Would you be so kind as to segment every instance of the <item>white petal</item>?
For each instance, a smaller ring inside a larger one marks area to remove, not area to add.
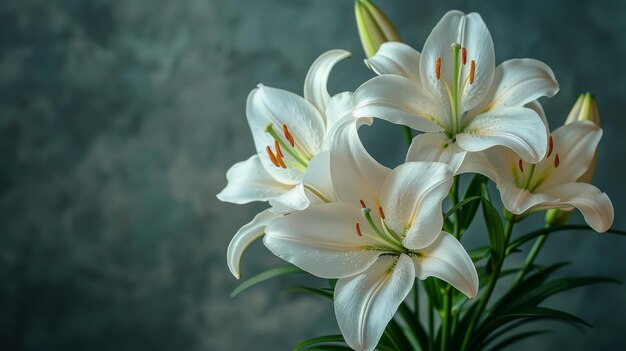
[[[265,169],[262,165],[258,155],[254,155],[247,160],[235,164],[228,170],[226,176],[228,184],[217,196],[220,201],[229,202],[237,204],[243,204],[254,201],[266,201],[277,197],[290,190],[293,186],[281,183],[273,178]]]
[[[302,148],[311,155],[317,154],[322,146],[325,135],[325,125],[321,115],[313,105],[301,97],[290,92],[261,85],[251,92],[248,97],[246,113],[254,140],[257,152],[261,157],[262,164],[271,175],[281,182],[294,185],[300,182],[302,175],[302,171],[292,167],[285,169],[277,167],[273,164],[267,155],[266,146],[274,147],[274,139],[266,130],[267,124],[272,124],[276,133],[282,136],[282,127],[285,123],[295,138],[296,146]],[[283,150],[287,162],[297,163],[287,152]]]
[[[455,174],[464,160],[466,152],[459,147],[457,143],[453,142],[443,133],[423,133],[413,138],[406,157],[406,162],[418,161],[442,162],[449,165],[452,169]]]
[[[440,118],[441,115],[446,115],[445,110],[441,110],[433,103],[431,98],[423,93],[415,82],[399,75],[383,75],[371,79],[359,87],[355,92],[353,98],[354,109],[353,114],[357,117],[378,117],[393,123],[405,125],[417,130],[428,132],[440,131],[447,126],[448,118]]]
[[[349,346],[356,350],[374,350],[380,339],[387,325],[412,288],[415,274],[411,259],[403,254],[398,257],[390,256],[381,256],[367,271],[349,278],[340,279],[337,283],[335,290],[334,301],[335,311],[340,330]]]
[[[523,188],[518,182],[522,181],[515,178],[519,161],[518,157],[512,150],[502,147],[494,147],[484,151],[467,154],[464,161],[459,170],[459,173],[478,173],[486,176],[495,182],[500,194],[504,207],[511,212],[515,214],[522,214],[538,204],[550,200],[545,194],[534,194]]]
[[[491,110],[501,106],[516,107],[520,107],[543,96],[552,97],[558,92],[559,86],[551,68],[542,62],[532,59],[513,59],[504,62],[496,68],[496,74],[494,79],[493,94],[491,101],[486,109]]]
[[[322,115],[325,113],[330,97],[330,96],[327,90],[327,83],[330,72],[336,63],[351,56],[351,55],[348,51],[335,49],[325,52],[316,59],[310,68],[305,79],[304,88],[304,98],[314,105]]]
[[[449,100],[447,91],[443,83],[446,82],[453,90],[454,82],[454,52],[451,45],[457,43],[467,50],[467,63],[461,66],[460,74],[461,82],[466,81],[470,73],[470,61],[475,60],[475,79],[474,84],[465,83],[461,95],[462,111],[466,111],[480,104],[489,92],[492,84],[495,68],[495,55],[492,38],[480,15],[473,13],[466,15],[458,11],[450,11],[444,15],[426,40],[422,53],[420,64],[420,73],[422,82],[425,87],[436,94],[438,101],[449,109]],[[441,58],[441,78],[437,80],[435,67],[438,58]]]
[[[538,189],[541,189],[559,184],[575,182],[584,174],[590,166],[594,157],[599,142],[602,136],[602,130],[591,121],[577,121],[560,127],[552,133],[553,145],[553,150],[550,157],[540,163],[537,167],[536,172],[540,174],[546,172],[545,180]],[[560,158],[558,167],[554,167],[556,155]]]
[[[268,210],[265,210],[256,215],[252,221],[245,225],[235,234],[228,247],[227,254],[227,258],[228,266],[232,274],[238,279],[240,278],[240,261],[244,252],[253,241],[264,235],[265,228],[270,221],[278,217],[278,215],[272,213]]]
[[[459,241],[451,235],[445,232],[441,233],[435,242],[427,248],[420,250],[421,256],[414,256],[413,261],[415,265],[416,276],[422,280],[432,276],[440,279],[448,283],[470,298],[474,298],[478,292],[479,284],[477,272],[475,267],[469,255]]]
[[[381,204],[386,217],[385,222],[389,228],[400,234],[405,234],[403,245],[410,249],[420,249],[429,245],[436,239],[440,232],[443,224],[442,203],[450,191],[453,173],[450,167],[443,163],[433,162],[408,162],[394,169],[387,178],[381,190],[382,199]]]
[[[398,42],[385,42],[380,47],[374,56],[365,60],[367,66],[379,75],[390,74],[400,75],[420,84],[419,69],[420,53],[406,44]]]
[[[322,151],[311,160],[303,178],[303,183],[307,192],[307,195],[311,204],[318,204],[328,202],[337,202],[337,198],[332,181],[330,173],[330,151]]]
[[[269,204],[273,207],[270,210],[274,213],[283,215],[296,211],[304,210],[306,208],[310,205],[310,202],[305,191],[304,185],[300,183],[288,191],[276,198],[269,200]]]
[[[303,211],[294,213],[274,220],[267,226],[264,241],[265,245],[276,255],[285,260],[316,276],[324,278],[344,278],[362,272],[372,264],[382,252],[369,249],[370,247],[381,245],[366,236],[358,236],[355,230],[355,223],[360,221],[363,229],[366,222],[362,219],[360,207],[337,203],[331,203],[311,207]]]
[[[329,103],[326,111],[327,129],[325,144],[326,149],[330,148],[332,142],[336,136],[335,134],[337,130],[344,127],[343,124],[352,124],[356,123],[357,127],[363,124],[371,125],[372,121],[372,118],[358,118],[353,116],[352,97],[354,93],[348,92],[343,92],[332,97]]]
[[[338,199],[343,202],[356,205],[362,200],[369,206],[374,209],[380,204],[380,197],[379,193],[387,175],[391,171],[373,159],[365,149],[360,140],[356,124],[346,124],[337,131],[330,152],[331,168],[331,177]]]
[[[544,110],[541,104],[538,100],[535,100],[524,105],[524,107],[531,109],[537,113],[544,123],[548,130],[550,130],[549,124]]]
[[[463,133],[458,134],[456,138],[458,145],[466,151],[475,152],[484,150],[494,146],[501,145],[511,149],[526,162],[537,163],[543,158],[546,152],[548,135],[547,129],[540,117],[531,109],[519,107],[511,107],[507,108],[501,108],[476,116],[469,125],[464,128]]]
[[[565,204],[568,207],[576,207],[583,215],[586,222],[595,230],[599,232],[604,232],[610,228],[614,219],[614,210],[611,202],[607,195],[592,185],[584,183],[570,183],[561,185],[545,190],[548,195],[559,199],[560,205],[553,203],[541,207],[550,208],[563,208]]]

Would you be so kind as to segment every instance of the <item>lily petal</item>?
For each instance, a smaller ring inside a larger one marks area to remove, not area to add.
[[[265,228],[270,221],[278,217],[278,215],[274,214],[268,210],[265,210],[256,215],[252,221],[245,225],[235,234],[228,247],[227,254],[227,260],[228,266],[232,274],[238,279],[240,278],[240,261],[244,252],[252,242],[264,235]]]
[[[295,140],[296,146],[301,148],[311,155],[315,155],[321,148],[325,135],[325,126],[323,118],[314,106],[303,98],[288,91],[259,85],[259,87],[251,92],[248,97],[246,112],[249,124],[251,129],[257,152],[261,156],[261,161],[266,170],[276,179],[282,183],[295,185],[301,181],[303,171],[293,167],[281,168],[274,165],[266,153],[266,146],[274,146],[274,139],[266,130],[267,124],[272,124],[277,134],[282,135],[282,128],[283,124],[287,125]],[[285,151],[285,160],[289,162],[298,163]]]
[[[316,59],[310,68],[305,79],[304,86],[304,98],[314,105],[323,117],[330,99],[331,98],[327,90],[327,84],[328,78],[332,69],[336,63],[351,56],[350,52],[343,50],[336,49],[325,52]]]
[[[368,117],[364,118],[358,118],[353,116],[352,100],[353,94],[352,92],[344,92],[334,95],[329,102],[326,112],[327,134],[326,132],[325,147],[326,149],[330,148],[335,137],[338,129],[345,127],[344,124],[352,124],[356,123],[357,127],[364,124],[371,125],[373,119]]]
[[[500,194],[504,207],[511,212],[515,214],[522,214],[537,205],[550,200],[545,194],[540,193],[534,194],[519,186],[514,176],[513,170],[518,166],[519,159],[517,155],[509,149],[502,147],[494,147],[481,152],[467,154],[464,161],[459,170],[459,173],[476,173],[484,175],[495,182]]]
[[[356,124],[346,124],[337,130],[330,152],[331,172],[332,184],[333,184],[339,200],[345,203],[359,205],[359,200],[363,200],[370,207],[375,208],[380,202],[379,192],[390,170],[373,159],[366,150],[360,140]]]
[[[255,201],[266,201],[277,197],[290,190],[292,186],[277,181],[270,175],[262,165],[258,155],[254,155],[245,161],[239,162],[233,165],[226,173],[227,185],[217,196],[220,201],[229,202],[237,204],[243,204]]]
[[[432,276],[440,279],[448,283],[470,298],[474,298],[477,294],[479,285],[478,277],[476,269],[469,255],[459,241],[450,234],[445,232],[441,232],[436,241],[426,248],[420,250],[420,255],[412,257],[415,267],[416,276],[422,280]]]
[[[360,207],[337,203],[331,203],[312,207],[300,212],[295,212],[289,215],[275,219],[267,226],[264,242],[268,249],[281,258],[316,276],[329,279],[348,277],[362,272],[375,262],[380,254],[385,251],[372,250],[371,247],[381,246],[376,242],[365,235],[359,236],[355,231],[355,223],[362,219]]]
[[[476,13],[465,14],[458,11],[448,11],[435,27],[425,42],[420,63],[420,69],[421,81],[426,89],[435,93],[438,101],[449,109],[450,101],[447,90],[441,80],[445,82],[453,89],[455,66],[454,52],[450,45],[457,43],[467,51],[467,63],[461,66],[460,74],[463,82],[469,77],[471,68],[470,62],[475,60],[474,84],[465,83],[462,87],[462,110],[466,111],[480,104],[488,93],[492,84],[495,68],[495,55],[492,38],[482,18]],[[441,78],[437,79],[435,67],[439,58],[441,58]]]
[[[312,159],[309,164],[303,178],[303,182],[310,204],[317,204],[333,202],[337,202],[337,198],[332,181],[330,171],[330,152],[327,150],[321,152]]]
[[[390,256],[381,256],[369,269],[362,273],[348,278],[339,279],[335,288],[334,301],[335,312],[339,327],[348,345],[355,350],[374,350],[378,343],[387,325],[394,315],[397,309],[409,293],[413,285],[415,273],[411,260],[407,255],[402,254],[398,257]]]
[[[398,234],[404,234],[403,245],[410,249],[421,249],[431,244],[439,235],[443,224],[442,203],[448,194],[453,181],[451,168],[447,164],[436,162],[408,162],[394,169],[387,178],[381,190],[381,204],[386,216],[385,223]]]
[[[273,199],[269,199],[269,203],[272,207],[270,210],[274,213],[282,215],[290,213],[294,211],[298,211],[303,210],[309,206],[310,202],[305,191],[304,185],[302,183],[298,184],[290,190],[279,196]]]
[[[458,146],[467,151],[474,152],[482,151],[494,146],[501,145],[511,149],[526,162],[535,163],[539,162],[546,153],[548,138],[548,131],[540,117],[531,109],[519,107],[504,107],[478,115],[464,128],[464,132],[456,135]]]
[[[375,77],[366,82],[355,91],[353,98],[354,109],[353,114],[357,117],[377,117],[396,124],[406,125],[414,129],[426,132],[440,131],[448,125],[445,124],[448,119],[437,119],[440,115],[444,114],[419,87],[415,82],[401,76],[389,74]]]
[[[457,143],[453,142],[443,133],[423,133],[413,138],[412,142],[407,153],[406,162],[417,161],[440,162],[448,164],[456,174],[464,159],[467,152],[460,148]]]
[[[552,133],[553,145],[553,150],[549,160],[545,160],[537,166],[536,172],[539,174],[546,172],[545,178],[538,190],[560,184],[575,182],[585,173],[591,164],[599,142],[603,134],[602,129],[597,126],[591,121],[577,121],[561,126]],[[554,167],[554,159],[558,153],[559,161],[558,167]]]
[[[492,89],[493,93],[491,101],[486,109],[489,110],[504,106],[513,107],[519,107],[524,105],[543,96],[552,97],[560,90],[552,69],[544,63],[540,61],[532,59],[512,59],[504,62],[496,68],[496,72]]]
[[[566,210],[568,209],[563,207],[574,207],[579,209],[588,225],[598,232],[604,232],[610,228],[614,219],[614,210],[611,202],[608,196],[593,185],[585,183],[569,183],[553,187],[544,191],[550,196],[559,199],[558,203],[556,202],[542,204],[541,208],[561,208]]]
[[[420,57],[420,53],[406,44],[398,42],[387,42],[382,44],[374,56],[365,60],[367,66],[379,75],[390,74],[400,75],[420,84],[419,67]]]

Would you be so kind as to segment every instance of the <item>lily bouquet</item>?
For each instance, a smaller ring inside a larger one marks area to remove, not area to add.
[[[260,282],[280,275],[306,272],[329,281],[324,287],[299,286],[296,290],[332,299],[340,334],[305,340],[295,350],[498,350],[544,331],[518,328],[536,320],[554,320],[587,324],[573,314],[539,305],[548,297],[576,287],[611,281],[600,277],[550,278],[564,263],[545,266],[534,262],[549,234],[569,230],[619,231],[611,229],[614,211],[608,196],[591,184],[601,132],[595,99],[589,94],[581,95],[563,125],[551,132],[538,98],[554,96],[560,88],[549,66],[534,59],[511,59],[496,66],[492,37],[481,17],[475,13],[447,12],[433,29],[420,52],[403,43],[387,17],[369,0],[356,0],[355,11],[368,67],[377,75],[353,91],[330,95],[325,86],[334,64],[351,55],[343,50],[329,50],[314,61],[305,79],[303,96],[259,84],[247,99],[246,114],[256,148],[255,155],[232,166],[227,173],[228,184],[217,196],[220,200],[238,204],[266,200],[270,205],[236,233],[227,251],[228,268],[237,279],[243,251],[255,240],[262,238],[267,249],[290,264],[258,274],[241,284],[232,295]],[[409,144],[405,162],[392,170],[382,165],[366,151],[357,132],[360,127],[370,128],[375,117],[403,126]],[[545,228],[514,236],[513,226],[530,214],[546,210]],[[488,246],[468,250],[461,242],[465,235],[486,235]],[[520,247],[534,240],[521,267],[504,267],[507,257],[524,254]],[[565,225],[573,209],[580,211],[588,225]],[[510,277],[500,297],[494,298],[495,287],[505,277]],[[495,183],[503,210],[499,209],[490,182]],[[479,213],[484,217],[485,228],[472,224]]]

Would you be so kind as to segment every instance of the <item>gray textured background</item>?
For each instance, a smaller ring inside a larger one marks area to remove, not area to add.
[[[372,74],[364,68],[353,17],[353,1],[221,0],[163,1],[66,1],[4,0],[0,5],[0,350],[286,350],[303,338],[337,332],[330,304],[323,300],[279,293],[292,279],[273,281],[230,300],[228,294],[237,283],[227,270],[224,252],[233,233],[264,206],[260,205],[237,206],[218,202],[214,196],[225,184],[225,172],[232,163],[247,158],[254,150],[244,115],[246,94],[259,82],[300,93],[307,67],[323,51],[336,47],[352,51],[354,58],[337,66],[331,81],[332,91],[352,90]],[[381,6],[396,23],[405,41],[419,49],[431,29],[448,8],[480,12],[493,35],[498,62],[511,57],[534,57],[552,65],[562,88],[556,98],[543,101],[552,124],[559,125],[579,92],[590,90],[598,96],[605,131],[596,181],[614,200],[617,227],[625,228],[624,180],[626,69],[626,3],[619,1],[396,1]],[[553,327],[556,333],[521,345],[536,350],[617,350],[622,347],[626,320],[626,286],[584,288],[548,301],[553,306],[564,307],[593,323],[596,329]],[[567,273],[602,274],[626,281],[625,238],[574,233],[550,241],[542,261],[573,260]],[[401,130],[377,121],[377,133],[362,131],[371,152],[391,165],[401,160],[404,147]],[[280,263],[258,243],[243,258],[243,277]],[[485,235],[476,229],[471,236]],[[310,284],[324,284],[311,278]]]

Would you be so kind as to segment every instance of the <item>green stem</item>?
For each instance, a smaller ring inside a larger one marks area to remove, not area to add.
[[[460,71],[459,60],[459,56],[460,44],[453,44],[454,58],[454,89],[453,96],[454,102],[453,106],[454,112],[453,110],[453,115],[452,135],[455,137],[459,130],[459,117],[458,119],[459,111],[458,93],[459,87],[459,75]]]
[[[429,341],[429,351],[433,351],[434,349],[435,334],[434,327],[434,307],[430,299],[428,301],[428,319]]]
[[[511,287],[512,288],[518,285],[525,276],[527,274],[547,239],[547,235],[542,235],[537,238],[534,243],[525,260],[521,271],[517,275]]]
[[[489,284],[485,293],[480,299],[478,307],[475,311],[465,332],[465,334],[461,348],[461,351],[465,350],[469,345],[469,341],[472,334],[492,295],[494,291],[506,256],[504,254],[503,257],[499,259],[490,278]],[[515,220],[515,216],[507,211],[506,212],[505,216],[506,220],[504,231],[504,246],[507,247],[508,245]]]
[[[419,308],[419,287],[417,279],[416,279],[414,283],[414,297],[413,295],[414,303],[414,315],[415,319],[419,324],[420,319]]]
[[[448,347],[448,340],[450,335],[452,319],[453,291],[449,285],[446,288],[446,295],[444,299],[444,314],[442,318],[442,331],[441,346],[440,351],[446,351]]]
[[[413,139],[412,135],[412,131],[410,127],[406,126],[403,126],[404,132],[405,132],[405,136],[407,143],[407,145],[409,148],[412,143],[412,139]]]

